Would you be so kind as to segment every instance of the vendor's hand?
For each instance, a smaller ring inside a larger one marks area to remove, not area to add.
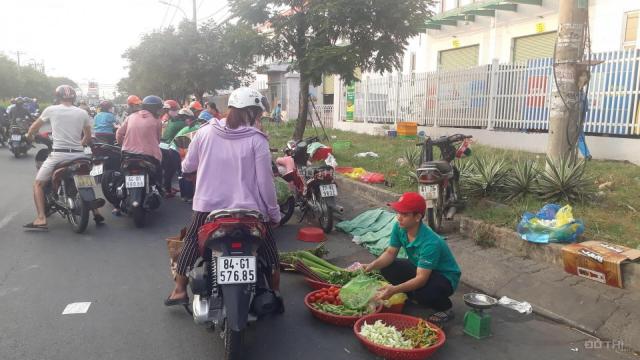
[[[386,285],[379,289],[377,294],[376,295],[376,299],[379,300],[387,300],[396,293],[395,287],[392,285]]]
[[[370,264],[363,264],[362,268],[365,272],[369,272],[374,270],[374,264],[372,263],[368,263]]]

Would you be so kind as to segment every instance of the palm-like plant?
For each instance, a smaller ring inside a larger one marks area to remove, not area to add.
[[[462,187],[469,195],[485,197],[494,194],[499,193],[503,190],[505,179],[510,170],[508,165],[504,159],[476,157],[473,162],[473,172],[467,177],[463,177]]]
[[[507,202],[523,198],[532,193],[535,185],[539,170],[534,161],[530,160],[524,160],[526,161],[516,163],[511,172],[505,179],[504,188]]]
[[[407,166],[414,170],[418,168],[420,164],[421,158],[421,152],[420,148],[413,146],[415,147],[409,147],[404,150],[403,158],[405,161]]]
[[[586,174],[586,161],[573,162],[568,159],[562,159],[555,161],[547,158],[546,165],[546,169],[539,174],[534,191],[542,200],[551,201],[565,201],[571,203],[584,200],[585,198],[594,193],[593,182]]]

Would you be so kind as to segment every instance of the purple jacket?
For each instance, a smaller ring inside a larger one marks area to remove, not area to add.
[[[258,210],[272,222],[279,222],[281,217],[277,200],[271,165],[271,156],[268,141],[266,135],[253,127],[242,127],[234,129],[208,124],[199,129],[189,146],[187,155],[182,163],[182,172],[191,173],[197,171],[196,188],[192,207],[194,211],[205,212],[222,209],[239,208]]]

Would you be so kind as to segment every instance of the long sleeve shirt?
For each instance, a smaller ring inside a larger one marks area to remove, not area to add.
[[[141,110],[128,116],[125,122],[118,130],[116,134],[116,139],[119,144],[122,144],[122,150],[126,152],[151,156],[160,161],[162,160],[162,155],[159,147],[162,129],[162,125],[160,119],[155,118],[151,113],[145,110]]]

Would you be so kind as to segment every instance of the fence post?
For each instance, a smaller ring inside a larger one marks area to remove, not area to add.
[[[489,104],[488,119],[487,126],[487,130],[494,130],[494,125],[496,113],[497,93],[498,83],[497,83],[499,63],[499,59],[493,59],[490,70],[490,83]]]
[[[440,88],[439,90],[440,82],[440,75],[441,71],[442,70],[438,69],[436,71],[436,75],[435,80],[436,78],[435,93],[435,112],[434,117],[433,128],[438,127],[438,122],[440,103]]]
[[[396,96],[395,100],[394,119],[394,124],[398,123],[399,113],[400,99],[400,95],[402,79],[401,73],[399,72],[397,76],[398,78],[396,85]]]
[[[362,83],[361,89],[362,87],[363,89],[364,94],[363,117],[364,123],[367,123],[368,111],[368,76],[367,76]]]

